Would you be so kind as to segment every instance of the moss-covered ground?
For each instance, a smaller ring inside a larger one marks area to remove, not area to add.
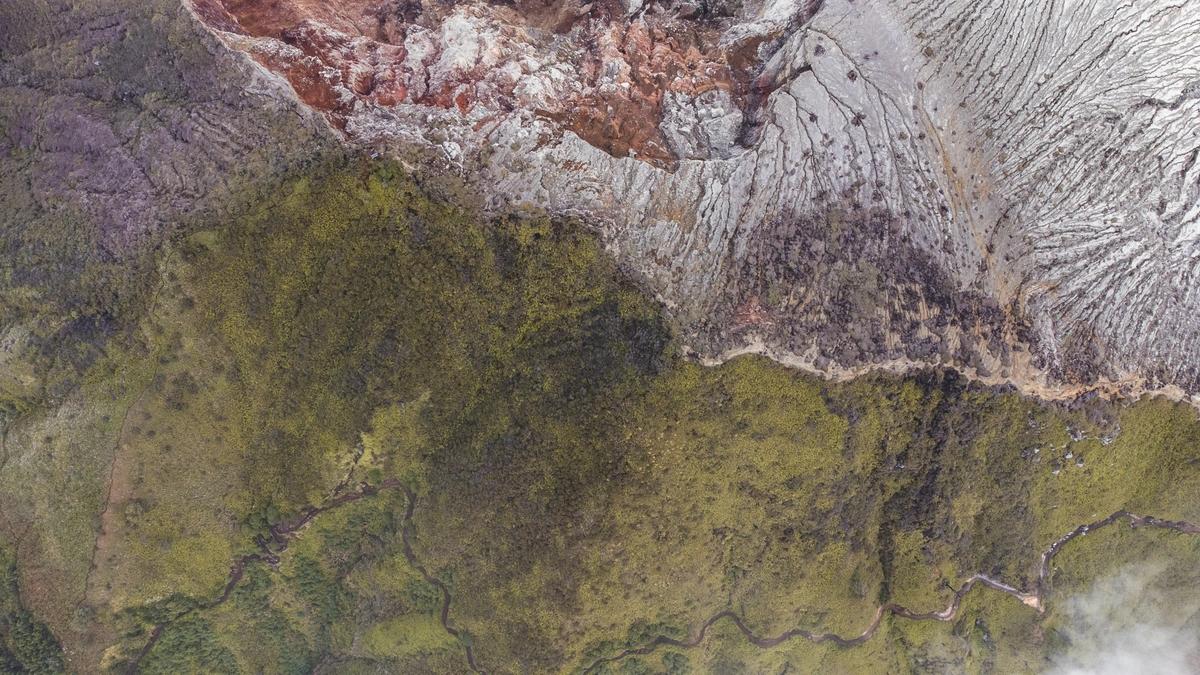
[[[77,366],[59,398],[38,398],[38,379],[64,372],[32,357],[4,365],[9,388],[0,496],[12,589],[21,588],[22,603],[0,601],[4,615],[38,617],[68,648],[67,667],[155,672],[464,672],[466,642],[488,672],[569,672],[663,634],[684,639],[716,612],[731,608],[760,636],[797,627],[856,636],[885,601],[928,611],[945,607],[963,579],[980,571],[1030,589],[1041,551],[1065,532],[1122,508],[1167,518],[1200,520],[1200,428],[1193,408],[1167,402],[1044,404],[934,371],[829,384],[752,356],[707,369],[678,357],[665,313],[618,270],[585,228],[530,213],[492,219],[421,187],[394,164],[334,164],[287,181],[166,243],[142,279],[122,280],[112,331]],[[1056,560],[1047,614],[984,587],[970,593],[958,622],[922,624],[891,616],[868,643],[848,649],[793,640],[767,650],[750,645],[730,622],[718,622],[693,650],[667,647],[605,666],[608,672],[1021,672],[1041,670],[1064,634],[1059,601],[1126,566],[1155,560],[1183,620],[1196,612],[1199,539],[1117,526],[1070,544]],[[462,639],[443,630],[441,593],[403,554],[405,492],[390,489],[323,513],[297,534],[277,563],[251,562],[227,601],[217,604],[234,560],[257,549],[256,538],[351,485],[398,480],[417,495],[409,536],[414,555],[453,595],[448,619]],[[0,658],[10,658],[13,619],[0,618]],[[8,285],[5,298],[26,298],[37,288]],[[9,318],[18,327],[36,309],[27,304]],[[162,632],[142,656],[156,625]]]

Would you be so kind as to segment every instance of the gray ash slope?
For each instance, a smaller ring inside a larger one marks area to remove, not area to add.
[[[1065,397],[1093,387],[1129,394],[1152,389],[1186,397],[1200,390],[1200,4],[1183,2],[953,0],[949,2],[751,0],[744,3],[596,2],[412,4],[390,0],[284,1],[271,5],[199,0],[182,8],[167,1],[133,11],[118,2],[79,6],[33,1],[8,5],[2,76],[6,195],[23,195],[8,212],[47,212],[46,203],[65,203],[89,213],[107,256],[115,255],[222,189],[224,171],[273,172],[336,133],[361,151],[423,158],[419,171],[451,171],[466,179],[498,210],[527,205],[594,222],[616,257],[667,304],[691,349],[708,361],[751,350],[837,378],[870,369],[948,365],[987,382],[1011,382],[1031,394]]]
[[[539,12],[577,17],[554,32],[539,29],[528,8],[468,2],[399,18],[385,38],[321,24],[319,13],[305,19],[303,36],[327,51],[297,42],[299,33],[248,36],[230,15],[214,31],[231,47],[246,51],[320,104],[293,65],[319,59],[337,103],[336,124],[351,142],[378,152],[430,145],[499,208],[524,203],[597,222],[610,249],[669,306],[693,350],[710,360],[749,350],[838,377],[869,368],[947,364],[985,381],[1014,383],[1027,392],[1058,397],[1097,387],[1128,393],[1159,389],[1182,397],[1200,391],[1200,10],[1196,3],[1091,1],[747,2],[719,21],[670,2],[640,5],[623,14],[561,2]],[[659,78],[660,91],[647,90],[644,73],[672,63],[673,35],[689,34],[702,21],[713,51],[732,65],[729,78]],[[450,93],[382,104],[362,74],[383,67],[365,46],[384,39],[403,60],[386,72],[388,79]],[[671,153],[613,152],[613,134],[627,133],[630,110],[646,115]],[[559,99],[608,106],[608,126],[595,131],[545,111]],[[605,36],[637,33],[648,61],[629,50],[605,50],[600,72],[579,63],[588,50],[606,49]],[[368,86],[337,82],[339,67]],[[388,3],[355,2],[383,16]],[[520,75],[507,90],[496,72]]]

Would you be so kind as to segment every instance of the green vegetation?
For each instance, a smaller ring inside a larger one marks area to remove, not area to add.
[[[22,603],[15,561],[10,551],[0,545],[0,672],[13,673],[57,673],[63,671],[62,649],[46,625],[36,619]]]
[[[111,487],[96,497],[100,523],[73,512],[56,520],[87,548],[98,531],[95,570],[70,573],[91,614],[46,613],[63,641],[87,646],[108,669],[128,668],[158,626],[162,632],[137,666],[147,672],[465,672],[465,644],[490,672],[569,672],[662,635],[685,639],[720,610],[733,609],[760,636],[797,627],[857,636],[883,601],[940,611],[965,578],[980,571],[1030,589],[1041,550],[1073,527],[1121,509],[1200,521],[1200,428],[1193,409],[1161,401],[1052,407],[936,371],[826,383],[751,356],[709,369],[678,358],[660,308],[622,276],[586,229],[531,213],[491,219],[433,196],[389,163],[315,169],[234,210],[236,217],[186,233],[165,250],[131,327],[109,339],[75,391],[97,447],[94,452],[64,423],[32,415],[9,441],[25,467],[51,449],[58,463],[20,474],[38,495],[75,456],[93,457],[77,480],[99,492],[111,463]],[[1055,643],[1039,638],[1065,620],[1054,610],[1043,616],[1009,596],[978,588],[955,623],[917,623],[890,616],[871,642],[848,649],[796,639],[769,650],[751,646],[729,621],[718,622],[696,649],[667,648],[605,666],[611,673],[777,672],[788,666],[808,672],[1038,671]],[[1120,528],[1072,545],[1055,572],[1052,603],[1129,563],[1162,557],[1185,610],[1196,586],[1185,572],[1198,542]],[[413,505],[395,488],[323,511],[295,536],[274,565],[252,560],[227,600],[219,603],[233,561],[258,549],[255,541],[362,482],[400,481],[418,497]],[[441,623],[442,593],[405,555],[405,532],[420,566],[450,591],[452,636]],[[19,519],[57,511],[47,502],[13,511]],[[44,550],[70,550],[47,528]],[[3,502],[24,504],[6,481]]]
[[[222,646],[217,640],[207,620],[194,616],[187,616],[173,623],[144,660],[140,664],[140,672],[165,674],[187,672],[228,673],[238,672],[230,650]]]
[[[25,226],[0,227],[0,332],[8,343],[0,364],[0,418],[11,419],[47,401],[59,400],[80,383],[83,374],[102,357],[104,343],[145,311],[145,289],[152,266],[143,257],[121,260],[104,252],[100,242],[101,233],[81,214],[67,207],[53,214],[40,213],[34,205],[10,204],[5,222],[24,222]],[[8,189],[8,195],[21,193],[0,182],[0,190]]]

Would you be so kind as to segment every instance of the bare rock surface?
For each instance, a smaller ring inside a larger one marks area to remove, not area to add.
[[[1200,124],[1200,5],[1174,2],[952,0],[947,2],[750,0],[744,3],[604,2],[423,3],[415,0],[281,1],[196,0],[192,10],[224,43],[281,77],[350,141],[376,153],[431,146],[496,205],[529,204],[596,222],[613,252],[670,306],[694,352],[710,360],[748,349],[837,377],[872,368],[945,363],[985,381],[1006,382],[1048,397],[1099,387],[1127,393],[1159,389],[1180,397],[1200,391]]]

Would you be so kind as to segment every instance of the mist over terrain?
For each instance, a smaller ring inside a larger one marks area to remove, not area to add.
[[[1143,564],[1129,566],[1112,575],[1095,580],[1089,592],[1066,599],[1066,625],[1062,632],[1069,644],[1063,651],[1052,656],[1053,666],[1045,672],[1049,675],[1125,675],[1131,673],[1150,675],[1186,675],[1200,671],[1200,603],[1192,603],[1190,610],[1168,616],[1162,611],[1168,604],[1163,596],[1174,591],[1159,585],[1166,565],[1149,561]]]

